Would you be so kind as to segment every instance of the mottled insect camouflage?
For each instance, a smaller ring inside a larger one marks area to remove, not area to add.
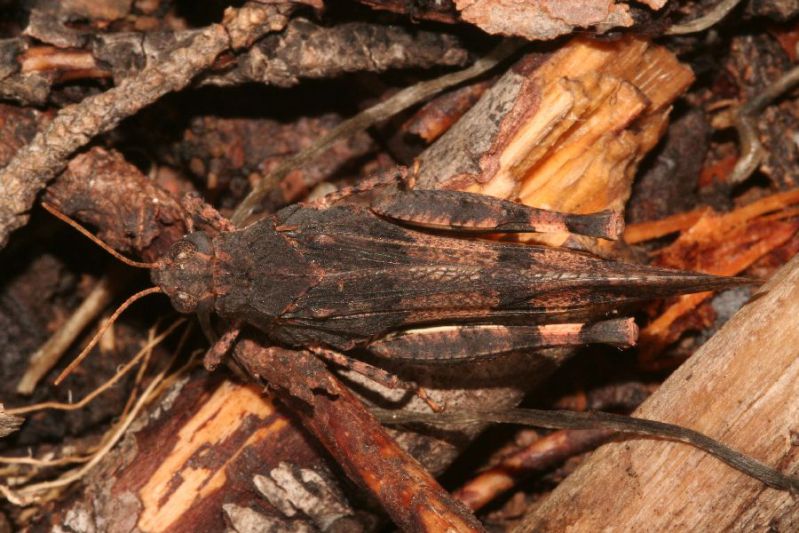
[[[473,193],[382,187],[359,202],[356,195],[342,202],[294,205],[240,230],[210,235],[197,231],[177,243],[153,274],[154,282],[163,288],[179,311],[211,313],[261,329],[275,345],[290,348],[318,348],[344,351],[363,347],[380,357],[443,362],[493,356],[512,351],[546,346],[603,343],[625,346],[634,343],[637,333],[633,320],[607,319],[612,312],[635,301],[732,286],[742,280],[610,261],[573,250],[474,238],[475,233],[568,231],[609,239],[617,239],[624,225],[619,215],[610,211],[587,215],[561,214]]]
[[[208,316],[213,312],[233,323],[205,356],[206,367],[216,367],[244,324],[260,329],[273,344],[270,351],[289,358],[304,349],[337,363],[343,363],[390,386],[411,387],[437,411],[439,407],[419,388],[344,354],[352,350],[366,350],[378,357],[428,363],[448,363],[492,357],[519,350],[596,343],[629,346],[636,341],[637,329],[632,319],[610,318],[630,304],[647,299],[722,288],[750,282],[746,279],[722,277],[610,261],[574,250],[475,238],[475,234],[566,231],[607,239],[617,239],[624,227],[619,215],[610,211],[581,216],[541,210],[487,196],[462,192],[412,189],[395,183],[356,194],[338,194],[310,204],[294,205],[241,229],[191,233],[173,245],[167,256],[152,264],[125,262],[152,269],[153,281],[160,287],[139,292],[164,291],[179,312],[196,312],[213,337]],[[602,413],[549,412],[526,409],[495,413],[452,413],[433,415],[391,412],[380,417],[392,423],[407,421],[483,421],[527,423],[554,428],[597,428],[672,439],[691,444],[772,487],[799,492],[799,481],[692,430],[658,422]],[[58,379],[63,379],[99,338],[99,333]],[[73,223],[47,205],[55,215]]]

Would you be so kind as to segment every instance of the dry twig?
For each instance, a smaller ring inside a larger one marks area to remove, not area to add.
[[[683,23],[672,25],[666,32],[667,35],[681,35],[700,32],[706,30],[719,22],[740,3],[740,0],[722,0],[709,12],[693,20]]]
[[[329,27],[321,26],[298,16],[291,20],[283,32],[258,42],[251,49],[236,57],[233,65],[226,64],[224,70],[201,73],[193,82],[199,86],[228,86],[251,82],[282,87],[295,86],[302,79],[333,78],[347,72],[382,71],[401,68],[425,68],[436,65],[463,65],[469,56],[454,36],[436,31],[411,30],[405,27],[363,22],[349,22]],[[42,105],[48,102],[54,89],[60,82],[112,77],[117,84],[140,73],[140,67],[167,55],[174,44],[190,40],[198,32],[192,29],[172,32],[160,31],[148,32],[100,33],[83,40],[84,48],[63,49],[31,42],[29,37],[3,40],[3,49],[12,51],[3,56],[4,64],[0,64],[0,96],[24,104]]]
[[[518,480],[534,472],[549,468],[575,455],[589,451],[606,442],[615,435],[612,431],[601,429],[591,430],[562,430],[553,432],[538,439],[530,445],[503,459],[496,465],[480,473],[453,494],[474,510],[480,509],[517,484]]]
[[[262,379],[276,389],[281,400],[287,403],[307,427],[331,453],[347,474],[379,499],[385,510],[399,527],[411,531],[482,531],[481,525],[468,509],[442,489],[431,474],[397,444],[358,398],[336,380],[322,362],[309,352],[284,350],[277,348],[265,349],[257,342],[247,339],[238,344],[235,353],[236,359],[254,379]]]
[[[747,180],[758,167],[764,156],[765,152],[758,137],[757,124],[758,115],[778,97],[799,84],[799,67],[794,67],[787,72],[758,95],[742,106],[736,114],[735,123],[739,138],[740,146],[740,156],[729,178],[730,183],[737,184]]]
[[[185,319],[179,319],[169,326],[166,330],[156,337],[149,339],[147,343],[140,349],[138,353],[120,368],[117,371],[113,376],[79,401],[74,403],[65,403],[52,401],[35,404],[27,406],[10,409],[7,412],[14,415],[26,414],[46,409],[53,409],[69,411],[83,408],[89,403],[120,380],[125,375],[137,364],[143,359],[149,358],[153,349],[158,345],[178,327],[186,321]]]
[[[16,505],[26,505],[32,503],[40,494],[67,486],[85,476],[116,444],[123,435],[145,405],[152,397],[155,390],[166,377],[168,367],[163,371],[155,376],[127,416],[110,432],[103,445],[86,464],[75,470],[68,472],[56,479],[37,483],[18,488],[12,489],[4,485],[0,485],[0,490],[8,500]]]
[[[28,362],[28,367],[17,385],[17,393],[25,395],[31,394],[40,380],[52,369],[64,353],[88,324],[95,319],[110,302],[114,295],[112,278],[107,275],[100,279],[87,297],[60,328],[31,356]]]

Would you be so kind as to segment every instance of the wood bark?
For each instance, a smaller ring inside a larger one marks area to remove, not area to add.
[[[635,416],[664,421],[698,430],[785,472],[796,472],[799,467],[799,449],[797,445],[799,372],[796,347],[799,342],[799,256],[782,268],[728,323],[669,378],[658,391],[635,412]],[[528,515],[518,531],[792,531],[799,527],[799,509],[793,495],[770,489],[703,453],[684,445],[653,440],[631,439],[602,447],[546,499],[543,504]]]
[[[196,86],[208,85],[229,86],[251,82],[286,87],[297,85],[301,79],[333,78],[349,72],[377,71],[406,68],[426,68],[437,65],[462,65],[468,60],[468,54],[454,36],[437,32],[420,31],[410,32],[401,27],[363,22],[344,23],[330,27],[321,26],[301,17],[293,18],[284,32],[260,40],[250,49],[227,61],[235,62],[218,71],[212,69],[197,76],[192,83]],[[176,45],[190,40],[197,35],[197,30],[130,32],[103,34],[80,34],[52,18],[47,20],[48,33],[37,31],[41,16],[33,18],[24,37],[0,40],[0,97],[29,105],[43,105],[47,103],[55,86],[64,80],[112,78],[115,85],[137,75],[146,67],[169,57]]]
[[[276,388],[288,385],[307,389],[301,391],[276,391],[279,398],[291,406],[292,410],[331,453],[350,478],[358,482],[380,501],[397,526],[406,531],[436,531],[467,532],[484,531],[479,522],[466,507],[443,490],[428,471],[399,447],[353,393],[340,385],[320,360],[309,352],[299,352],[275,348],[263,348],[263,343],[244,340],[236,348],[236,360],[247,370],[249,375],[259,376]]]

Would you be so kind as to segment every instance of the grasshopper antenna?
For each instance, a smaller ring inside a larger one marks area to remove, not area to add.
[[[101,337],[105,332],[128,307],[136,301],[148,295],[163,292],[160,287],[152,287],[134,294],[121,304],[99,329],[89,343],[81,352],[59,375],[55,380],[53,384],[58,385],[75,370],[99,341]],[[161,265],[157,262],[151,263],[134,261],[120,254],[107,244],[98,238],[80,224],[47,202],[41,202],[42,207],[56,217],[74,228],[123,263],[136,268],[154,269]]]
[[[107,320],[102,325],[91,340],[81,352],[59,375],[55,380],[53,384],[58,385],[75,370],[88,355],[93,347],[98,343],[101,337],[105,332],[128,307],[135,302],[149,295],[164,292],[160,287],[151,287],[134,294],[121,304]]]
[[[151,263],[134,261],[120,254],[110,246],[101,240],[80,224],[59,210],[51,204],[46,202],[41,202],[42,207],[56,217],[74,228],[117,259],[127,265],[138,268],[152,269],[159,266],[158,262]]]

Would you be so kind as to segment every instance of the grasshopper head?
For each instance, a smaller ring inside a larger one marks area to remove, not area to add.
[[[182,313],[192,313],[199,310],[211,310],[214,301],[212,268],[214,256],[213,245],[210,237],[205,232],[195,232],[188,235],[174,244],[155,270],[152,273],[153,282],[160,287],[170,298],[174,308]]]

